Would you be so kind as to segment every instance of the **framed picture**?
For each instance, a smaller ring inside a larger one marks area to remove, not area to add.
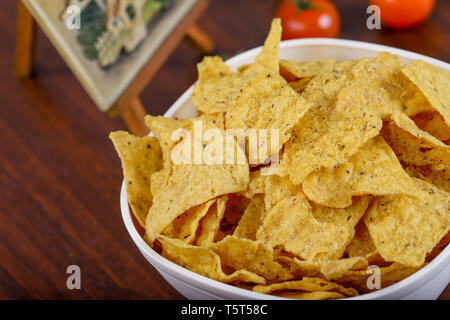
[[[172,31],[195,4],[197,0],[23,0],[23,2],[93,100],[100,110],[105,111],[109,110]]]

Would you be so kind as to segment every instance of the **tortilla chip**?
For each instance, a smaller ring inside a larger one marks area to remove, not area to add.
[[[286,60],[280,60],[280,66],[286,71],[296,78],[312,78],[318,75],[323,70],[332,66],[336,63],[336,59],[324,59],[326,60],[314,61],[309,61],[301,62]]]
[[[224,113],[206,113],[201,115],[197,118],[200,120],[204,120],[211,121],[212,123],[218,127],[223,130],[225,129],[225,120]]]
[[[290,255],[281,254],[276,256],[276,260],[289,269],[294,278],[299,279],[305,277],[320,277],[322,276],[317,262],[313,261],[309,261],[301,260],[294,256]]]
[[[333,280],[339,278],[350,270],[356,270],[365,269],[368,267],[368,263],[366,259],[362,257],[354,257],[335,260],[317,261],[319,262],[301,260],[295,257],[281,256],[277,260],[288,266],[292,274],[296,277],[321,277],[329,280]]]
[[[300,80],[292,81],[288,82],[289,86],[295,91],[298,93],[299,93],[303,92],[309,83],[312,79],[310,78],[305,78]]]
[[[266,213],[262,225],[258,231],[256,238],[274,247],[278,245],[283,245],[285,250],[300,257],[305,260],[323,260],[340,258],[344,252],[346,244],[352,237],[348,229],[331,223],[321,223],[314,218],[311,207],[301,190],[296,196],[283,198],[272,209]]]
[[[156,117],[150,116],[146,116],[145,121],[146,125],[155,136],[158,140],[161,146],[164,162],[164,167],[170,166],[172,162],[170,157],[171,151],[175,145],[179,143],[181,139],[176,140],[172,140],[172,135],[175,130],[179,129],[183,129],[190,130],[192,123],[193,119],[189,119],[177,120],[172,118],[168,118],[160,116]]]
[[[146,230],[148,238],[152,241],[177,217],[186,211],[209,200],[228,193],[239,192],[247,189],[249,178],[249,169],[247,163],[242,164],[207,164],[203,163],[197,164],[193,163],[191,164],[174,164],[165,166],[159,177],[162,177],[158,183],[160,188],[158,190],[151,188],[154,193],[153,204],[148,213],[146,224]],[[193,129],[192,120],[178,120],[174,120],[190,130],[192,136],[194,136]],[[225,137],[226,133],[211,123],[207,124],[219,132]],[[238,156],[245,160],[245,156],[240,147],[237,147]],[[203,147],[206,151],[212,142],[203,143]],[[169,135],[164,133],[158,136],[162,137]],[[172,149],[178,146],[173,145]],[[170,126],[174,127],[173,122]],[[161,137],[161,141],[165,140]],[[222,150],[226,150],[225,146]]]
[[[208,79],[204,81],[199,81],[194,87],[191,99],[195,107],[200,111],[207,113],[225,112],[232,106],[240,91],[254,76],[250,68],[238,73],[227,73],[222,76]],[[201,65],[205,62],[203,60],[199,65],[198,69],[202,69]]]
[[[320,222],[327,223],[332,223],[339,226],[346,227],[349,231],[353,231],[358,223],[365,213],[371,199],[371,196],[366,196],[362,197],[356,197],[353,201],[351,206],[343,209],[327,207],[312,203],[313,214],[316,219]]]
[[[435,112],[424,112],[419,114],[418,114],[412,118],[418,127],[422,130],[427,132],[438,139],[442,141],[447,141],[447,144],[449,144],[450,136],[450,126],[447,126],[443,118],[439,113]]]
[[[300,121],[292,134],[295,138],[286,143],[284,152],[281,159],[279,173],[283,176],[288,175],[294,184],[300,184],[308,174],[323,167],[331,167],[343,162],[357,152],[359,148],[371,138],[378,134],[382,126],[382,121],[377,111],[372,108],[372,100],[376,99],[376,93],[368,85],[358,84],[343,88],[337,95],[336,103],[327,102],[328,99],[334,99],[334,97],[322,96],[321,98],[315,97],[316,101],[322,101],[326,104],[317,106],[312,112],[308,112]],[[312,84],[316,85],[316,79],[324,81],[329,80],[327,86],[334,78],[332,71],[322,73],[314,79],[304,92],[308,95]],[[342,83],[336,81],[335,86],[340,87],[346,83],[346,76],[342,76]],[[340,72],[344,74],[350,65],[346,64],[340,66]]]
[[[253,291],[266,294],[277,291],[298,290],[311,292],[322,291],[333,291],[338,292],[347,296],[354,296],[358,294],[356,290],[352,288],[347,288],[335,283],[333,283],[323,279],[317,278],[304,277],[302,280],[289,281],[267,285],[258,285],[253,287]]]
[[[206,201],[224,194],[241,191],[247,189],[248,177],[248,167],[245,165],[207,165],[203,164],[199,165],[191,164],[193,165],[177,165],[170,168],[162,169],[169,173],[163,188],[154,196],[153,203],[149,211],[146,222],[146,232],[151,240],[155,239],[173,220],[187,210]]]
[[[450,193],[450,166],[444,166],[438,165],[432,166],[412,166],[412,165],[405,168],[405,171],[411,176],[425,180]]]
[[[260,73],[273,73],[278,74],[279,67],[278,62],[279,44],[281,37],[281,25],[279,19],[274,19],[271,30],[263,48],[250,67],[242,69],[238,72],[230,72],[221,59],[217,57],[213,58],[205,58],[198,66],[199,76],[199,80],[194,87],[191,99],[195,107],[199,110],[206,113],[226,112],[236,104],[236,100],[242,89]]]
[[[272,247],[260,242],[247,239],[241,239],[234,236],[227,236],[222,240],[211,245],[211,249],[219,255],[223,265],[237,270],[242,269],[248,270],[262,276],[270,281],[283,281],[293,278],[289,271],[276,262],[274,260]]]
[[[200,221],[207,213],[211,206],[215,203],[216,199],[212,199],[205,203],[198,206],[192,208],[183,214],[179,216],[173,221],[171,225],[164,230],[163,234],[171,238],[176,238],[180,239],[189,244],[193,242],[195,238],[197,230],[199,226]]]
[[[202,62],[197,65],[198,74],[198,78],[199,82],[203,82],[211,79],[218,78],[231,73],[230,68],[223,61],[221,57],[217,56],[205,56]]]
[[[254,130],[263,129],[267,130],[267,139],[263,139],[259,140],[257,145],[258,155],[256,162],[249,160],[250,164],[258,164],[262,163],[272,154],[279,151],[285,142],[289,139],[291,129],[311,106],[293,90],[281,76],[276,73],[271,72],[267,72],[256,76],[243,87],[233,106],[229,109],[225,115],[226,129],[242,130],[243,136],[249,136],[249,130]],[[272,150],[272,139],[278,139],[276,149]],[[278,130],[278,137],[272,135],[272,129]]]
[[[426,261],[429,262],[431,261],[438,255],[443,251],[450,242],[450,232],[448,232],[433,249],[430,253],[427,254]]]
[[[337,279],[346,273],[350,270],[355,269],[364,269],[368,267],[368,263],[366,259],[362,257],[353,257],[337,260],[324,261],[319,263],[320,271],[326,279],[331,280]]]
[[[421,200],[406,196],[387,196],[376,199],[373,205],[364,218],[365,223],[379,253],[385,260],[396,262],[413,267],[421,266],[425,261],[426,256],[447,233],[450,228],[450,194],[423,180],[412,178],[412,188],[419,188],[424,191]]]
[[[377,92],[377,98],[374,102],[373,106],[379,113],[384,120],[388,120],[392,113],[399,111],[411,116],[423,111],[428,111],[432,109],[425,98],[405,76],[401,72],[402,64],[397,56],[385,52],[381,52],[375,58],[364,58],[359,60],[352,72],[356,82],[368,82]]]
[[[221,262],[219,256],[209,249],[190,245],[178,239],[174,239],[164,236],[159,236],[158,239],[162,245],[162,255],[179,265],[189,270],[212,279],[226,283],[239,282],[247,282],[261,284],[265,284],[265,279],[253,273],[246,270],[238,270],[228,275],[222,271]]]
[[[250,203],[247,207],[235,230],[234,231],[233,235],[240,238],[244,238],[252,240],[256,240],[256,233],[261,224],[264,217],[265,212],[264,199],[264,195],[260,195],[258,194],[253,197]]]
[[[379,270],[380,282],[380,289],[384,288],[395,283],[404,279],[419,270],[422,267],[408,267],[398,263],[394,263],[389,266],[380,268]],[[359,271],[349,271],[336,281],[346,286],[351,286],[355,288],[359,291],[363,293],[368,293],[372,291],[378,289],[369,289],[367,283],[368,278],[374,275],[374,270],[361,270]]]
[[[450,89],[450,72],[441,69],[430,65],[420,60],[409,63],[401,71],[415,84],[428,100],[433,108],[442,115],[447,126],[450,126],[450,106],[448,96]]]
[[[261,50],[261,51],[255,59],[253,64],[251,68],[260,69],[265,71],[268,70],[272,70],[279,74],[279,46],[281,39],[282,30],[280,18],[276,18],[272,20],[271,27],[270,31]]]
[[[152,137],[137,137],[123,131],[111,132],[110,137],[122,162],[123,172],[124,178],[126,182],[127,199],[138,222],[143,227],[145,227],[145,222],[148,211],[152,203],[153,198],[150,189],[150,176],[162,168],[162,157],[160,145],[156,139]]]
[[[412,120],[402,113],[397,113],[393,115],[393,122],[389,123],[387,130],[383,130],[383,135],[391,146],[398,158],[406,164],[417,165],[421,166],[430,164],[439,165],[450,165],[450,146],[448,146],[428,133],[419,129]]]
[[[411,187],[411,179],[403,169],[401,165],[389,146],[382,137],[375,137],[367,143],[354,155],[345,163],[335,168],[328,169],[328,168],[312,173],[304,180],[303,189],[309,199],[326,206],[338,208],[344,208],[352,205],[352,197],[368,194],[377,195],[398,194],[415,196],[420,197],[422,193]]]
[[[255,170],[257,171],[250,171],[250,175],[248,187],[246,191],[241,193],[241,194],[249,199],[258,194],[262,194],[265,193],[266,183],[267,177],[269,177],[265,175],[261,175],[261,171],[259,170]]]
[[[250,202],[250,200],[239,194],[229,194],[224,213],[223,217],[220,223],[219,229],[214,239],[214,242],[220,241],[227,236],[233,234],[239,222],[242,218],[246,209]]]
[[[392,116],[392,120],[397,126],[410,134],[416,138],[420,140],[420,145],[424,147],[439,147],[450,150],[450,147],[445,145],[445,144],[427,132],[422,130],[418,128],[414,121],[405,114],[401,112],[395,112]]]
[[[216,236],[219,229],[220,223],[223,217],[225,211],[226,203],[228,199],[228,195],[225,195],[217,198],[216,204],[212,206],[208,212],[203,218],[200,223],[200,230],[196,240],[195,241],[196,245],[203,246],[207,246],[213,242]]]
[[[295,195],[301,190],[301,186],[296,186],[292,183],[288,177],[282,177],[275,175],[267,176],[266,180],[265,189],[265,206],[266,212],[269,212],[278,202],[284,198],[296,196]]]
[[[354,237],[346,249],[346,254],[350,257],[363,257],[370,263],[378,264],[374,259],[378,254],[376,247],[362,219],[355,227],[355,233]]]

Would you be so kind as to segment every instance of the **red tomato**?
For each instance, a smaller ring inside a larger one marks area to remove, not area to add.
[[[328,0],[293,0],[282,2],[277,11],[276,16],[281,18],[283,30],[282,36],[282,40],[312,37],[337,37],[340,30],[340,20],[338,12],[335,6]]]
[[[371,5],[376,5],[380,7],[382,21],[385,25],[394,29],[402,29],[411,27],[419,24],[425,20],[431,13],[435,4],[435,0],[370,0]]]

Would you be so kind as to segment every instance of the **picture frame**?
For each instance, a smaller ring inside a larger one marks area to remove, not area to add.
[[[122,48],[113,48],[115,52],[99,53],[88,56],[93,47],[101,48],[98,41],[90,41],[88,49],[83,41],[83,34],[87,27],[82,25],[88,20],[82,16],[86,9],[92,10],[93,3],[96,7],[96,13],[86,12],[94,15],[96,24],[88,25],[98,28],[99,15],[104,15],[103,19],[105,23],[113,21],[107,17],[109,13],[108,0],[78,0],[74,1],[56,0],[22,0],[23,3],[82,85],[99,109],[105,112],[111,109],[126,91],[168,37],[179,25],[192,8],[197,4],[198,0],[171,0],[169,6],[158,12],[145,24],[126,31],[132,34],[136,29],[140,29],[140,36],[121,42]],[[80,4],[80,29],[68,27],[67,21],[64,16],[68,6]],[[127,9],[132,4],[145,4],[153,1],[143,0],[114,0],[114,5],[122,1],[122,8],[112,8],[118,11],[112,14],[112,18],[119,16],[119,25],[127,19],[121,19],[120,14],[128,14]],[[100,37],[114,39],[114,35],[120,35],[124,28],[117,28],[108,34],[107,26]],[[143,12],[139,12],[135,9],[134,16],[142,16]],[[115,60],[110,58],[116,54]]]

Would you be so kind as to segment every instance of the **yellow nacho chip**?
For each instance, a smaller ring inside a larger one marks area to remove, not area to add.
[[[273,248],[261,242],[238,238],[234,236],[228,236],[216,243],[212,244],[210,248],[219,255],[223,265],[237,270],[244,269],[262,276],[270,281],[284,281],[292,278],[292,276],[287,269],[284,268],[274,260]]]
[[[261,194],[265,193],[266,183],[267,177],[269,176],[261,175],[261,170],[257,170],[255,171],[250,171],[249,183],[248,186],[247,190],[241,193],[243,195],[248,198],[252,198],[254,195]]]
[[[411,176],[419,178],[425,180],[446,191],[450,193],[450,166],[433,165],[429,166],[412,166],[412,165],[405,168],[406,172]]]
[[[219,229],[214,239],[214,242],[220,241],[227,236],[233,234],[247,207],[248,207],[250,200],[246,198],[238,193],[233,194],[229,194],[222,220],[221,219]]]
[[[366,58],[362,59],[357,63],[352,71],[353,76],[357,82],[369,82],[372,87],[376,89],[377,93],[377,98],[373,104],[374,109],[378,110],[381,116],[386,121],[392,113],[399,111],[411,116],[423,111],[429,111],[431,108],[423,95],[417,89],[401,72],[402,64],[397,56],[384,52],[382,52],[373,58]]]
[[[328,169],[328,168],[312,173],[304,180],[303,189],[308,198],[320,204],[337,208],[344,208],[352,205],[352,197],[368,194],[376,195],[399,194],[404,194],[414,196],[420,196],[421,193],[411,187],[411,179],[404,170],[389,146],[382,137],[376,137],[367,143],[354,155],[345,163],[336,168]]]
[[[216,204],[212,206],[208,212],[203,218],[200,223],[200,230],[196,240],[196,245],[203,246],[207,246],[213,242],[219,229],[220,223],[223,217],[225,211],[226,203],[228,199],[228,195],[225,195],[217,198]]]
[[[414,121],[410,118],[404,113],[400,112],[396,112],[391,116],[392,120],[397,126],[416,138],[420,141],[420,145],[424,147],[438,147],[450,150],[450,147],[446,146],[443,142],[439,140],[427,132],[422,130],[418,128]]]
[[[376,252],[376,247],[362,219],[355,227],[355,233],[354,237],[346,249],[346,254],[350,257],[357,257],[359,256],[367,258],[372,257]]]
[[[275,174],[266,177],[265,192],[265,206],[266,212],[269,212],[278,202],[284,198],[289,197],[293,197],[301,190],[301,186],[296,186],[292,183],[288,177],[281,177]]]
[[[238,282],[247,282],[259,284],[265,284],[265,279],[264,278],[246,270],[238,270],[230,274],[225,274],[222,269],[221,262],[219,256],[210,249],[190,245],[178,239],[174,239],[164,236],[159,236],[158,239],[162,245],[162,255],[181,266],[189,270],[210,278],[227,283]]]
[[[225,116],[226,129],[242,130],[242,135],[249,136],[250,134],[249,130],[262,129],[266,130],[267,138],[258,140],[257,150],[259,150],[256,162],[249,161],[253,164],[258,164],[263,162],[272,154],[279,151],[285,142],[289,139],[291,129],[311,106],[293,90],[281,76],[273,72],[268,72],[256,76],[243,88],[235,103],[227,112]],[[272,139],[276,142],[277,149],[272,150]],[[272,130],[277,130],[277,135],[273,137]],[[262,134],[259,130],[258,134]]]
[[[197,165],[195,162],[195,157],[191,164],[174,164],[165,166],[161,173],[159,173],[158,178],[162,178],[158,183],[159,189],[152,188],[152,192],[154,196],[153,203],[147,216],[146,227],[147,237],[152,241],[177,217],[193,207],[224,194],[242,191],[247,189],[249,178],[249,169],[247,163],[241,164],[207,164],[203,161]],[[172,120],[178,123],[195,137],[194,129],[192,124],[193,120]],[[236,149],[237,157],[245,160],[245,155],[238,145]],[[211,123],[207,124],[213,128],[225,138],[227,134]],[[211,141],[207,142],[203,141],[203,149],[208,150],[209,146],[215,142]],[[179,145],[174,146],[165,152],[169,152]],[[227,149],[224,145],[222,151]],[[165,132],[164,136],[169,136]],[[185,143],[181,140],[180,144]],[[155,119],[149,117],[146,119]]]
[[[184,129],[189,130],[192,124],[193,119],[176,120],[172,118],[168,118],[160,116],[156,117],[150,116],[146,116],[145,121],[146,125],[155,136],[158,140],[161,146],[162,151],[164,160],[164,166],[166,167],[170,166],[171,162],[170,155],[173,148],[178,142],[179,144],[181,138],[176,140],[172,139],[172,134],[178,129]]]
[[[297,290],[312,292],[319,291],[333,291],[338,292],[347,296],[354,296],[358,294],[356,290],[352,288],[347,288],[338,284],[330,282],[326,280],[318,278],[305,277],[301,280],[287,281],[279,283],[268,285],[258,285],[253,287],[253,291],[265,294],[278,291]]]
[[[368,281],[371,285],[377,283],[372,283],[370,277],[374,277],[375,273],[378,272],[379,277],[380,281],[380,289],[384,288],[395,283],[404,279],[415,272],[421,268],[419,267],[408,267],[398,263],[394,263],[389,266],[380,268],[376,271],[372,269],[356,271],[350,271],[346,273],[336,281],[346,286],[351,286],[355,288],[359,291],[363,293],[367,293],[378,289],[374,288],[369,288]]]
[[[236,102],[234,102],[240,92],[241,88],[245,86],[254,76],[250,68],[238,73],[229,73],[219,77],[211,78],[205,81],[199,81],[194,87],[191,99],[195,107],[202,112],[209,113],[226,112]],[[201,61],[200,65],[204,63]]]
[[[418,127],[423,130],[427,132],[438,139],[442,141],[446,141],[448,145],[450,141],[450,126],[447,126],[443,118],[439,113],[435,112],[424,112],[416,115],[412,118]]]
[[[303,92],[304,90],[312,79],[310,78],[299,79],[301,80],[292,81],[288,82],[289,86],[295,91],[299,93]]]
[[[305,122],[302,118],[292,134],[295,138],[286,143],[285,150],[282,156],[280,166],[280,175],[288,175],[294,184],[299,184],[311,172],[322,167],[330,167],[343,162],[352,155],[367,141],[378,134],[382,126],[382,121],[379,115],[372,107],[371,100],[375,99],[376,95],[371,88],[362,84],[345,87],[340,91],[333,107],[317,106],[316,110],[305,115]],[[333,78],[333,71],[322,73],[311,82],[313,83],[327,74]],[[333,98],[324,96],[321,100],[326,100]],[[341,71],[345,74],[345,67],[341,66]],[[303,93],[309,90],[311,83]],[[330,79],[326,77],[322,80]]]
[[[153,204],[148,213],[146,223],[146,231],[149,239],[153,240],[177,217],[192,207],[224,194],[241,191],[246,189],[248,181],[248,167],[244,165],[219,165],[194,164],[190,165],[175,165],[171,168],[162,169],[168,173],[164,186],[154,195]]]
[[[233,235],[240,238],[246,238],[252,240],[256,240],[256,233],[261,224],[264,217],[265,212],[264,199],[264,195],[258,194],[253,197],[250,203],[247,207],[235,230],[234,231]]]
[[[448,126],[450,126],[450,106],[448,96],[450,92],[450,72],[441,69],[430,65],[420,60],[410,63],[403,68],[402,71],[419,89],[428,100],[432,107],[441,114]]]
[[[205,120],[210,121],[216,126],[224,130],[225,128],[225,122],[224,113],[204,113],[197,118],[200,120]]]
[[[393,114],[393,120],[383,132],[383,134],[388,142],[391,146],[400,160],[407,164],[423,166],[431,164],[438,165],[450,165],[450,146],[448,146],[428,133],[419,129],[412,120],[401,113]]]
[[[162,168],[162,157],[160,145],[156,139],[152,137],[137,137],[123,131],[118,131],[110,134],[110,138],[113,143],[122,162],[123,172],[127,188],[127,195],[128,201],[132,209],[134,215],[141,226],[145,228],[145,220],[149,209],[152,204],[152,195],[150,191],[150,179],[151,175]]]
[[[357,269],[364,269],[368,267],[368,263],[366,259],[362,257],[352,257],[350,258],[346,258],[338,260],[332,260],[326,261],[319,263],[320,272],[322,273],[325,278],[329,280],[336,279],[340,277],[344,274],[348,272],[348,270]]]
[[[407,266],[417,267],[423,264],[426,256],[447,233],[450,229],[450,194],[423,180],[412,178],[412,188],[419,188],[424,191],[421,200],[406,196],[388,196],[377,198],[365,217],[364,221],[379,253],[385,260],[402,263]]]
[[[317,262],[313,261],[300,260],[296,257],[291,255],[279,254],[276,258],[277,261],[290,270],[291,274],[293,275],[295,279],[299,278],[308,277],[321,277],[320,269]]]
[[[288,72],[296,78],[312,78],[316,76],[325,69],[330,67],[336,63],[336,59],[324,59],[326,60],[314,61],[307,61],[301,62],[286,60],[280,60],[280,64],[281,68]]]
[[[195,107],[199,110],[206,113],[222,112],[226,112],[236,104],[235,101],[240,94],[243,87],[260,73],[266,73],[266,72],[278,74],[279,67],[278,62],[279,44],[281,37],[281,27],[280,20],[275,19],[264,46],[252,65],[237,72],[230,72],[221,59],[217,57],[213,58],[205,58],[198,66],[200,79],[194,87],[191,99]]]
[[[190,209],[186,212],[179,216],[164,230],[163,234],[171,238],[177,238],[182,240],[187,243],[191,243],[194,241],[196,234],[200,221],[207,213],[211,206],[215,203],[216,199],[212,199],[201,205],[194,207]]]
[[[282,263],[288,266],[292,274],[296,277],[322,277],[328,280],[333,280],[339,278],[350,270],[356,270],[365,269],[368,267],[368,263],[366,259],[362,257],[354,257],[335,260],[317,261],[307,261],[301,260],[295,257],[285,256],[281,256],[277,259]]]
[[[327,207],[312,203],[313,214],[316,219],[321,222],[326,223],[332,223],[349,229],[349,231],[353,231],[358,223],[365,213],[370,201],[371,197],[367,196],[359,197],[354,199],[352,205],[344,209]]]
[[[300,257],[305,260],[323,260],[340,258],[344,252],[346,244],[353,236],[347,228],[330,223],[323,223],[316,220],[313,215],[311,207],[303,193],[300,191],[296,196],[283,198],[269,211],[265,215],[262,225],[258,231],[256,237],[259,240],[269,244],[274,247],[278,245],[283,245],[285,250]]]
[[[232,72],[230,69],[223,61],[221,57],[217,56],[208,56],[204,57],[203,61],[197,65],[198,74],[198,78],[199,82],[203,82],[212,79],[222,77]]]
[[[268,70],[272,70],[278,73],[279,71],[279,46],[281,38],[282,30],[281,23],[281,19],[277,18],[272,20],[270,31],[265,41],[261,51],[255,59],[253,64],[250,68],[260,69],[265,71]]]

